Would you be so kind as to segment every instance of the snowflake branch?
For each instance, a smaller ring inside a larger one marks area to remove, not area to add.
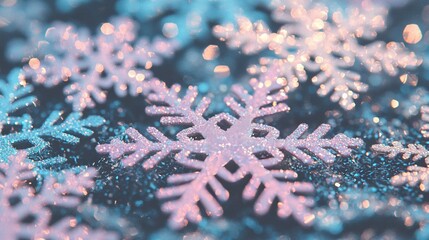
[[[168,106],[160,106],[154,105],[146,108],[146,113],[150,115],[162,115],[161,119],[161,123],[165,125],[193,125],[202,124],[206,121],[203,116],[207,109],[210,103],[210,99],[204,97],[197,106],[195,112],[192,108],[198,94],[197,88],[192,86],[188,88],[184,97],[180,99],[178,95],[181,89],[180,85],[175,84],[169,89],[163,84],[159,83],[154,85],[154,86],[151,90],[152,92],[148,96],[149,101],[155,104],[163,104]]]
[[[12,133],[0,137],[0,147],[3,151],[0,154],[0,159],[6,159],[7,156],[15,154],[17,150],[14,146],[14,144],[25,142],[31,143],[32,147],[27,147],[26,149],[29,154],[33,154],[40,151],[49,145],[49,142],[43,139],[49,137],[65,143],[74,144],[80,141],[76,135],[89,136],[93,134],[93,131],[89,128],[97,127],[104,123],[104,119],[98,116],[91,116],[84,119],[80,119],[81,115],[80,113],[71,113],[61,124],[54,124],[61,118],[61,113],[56,111],[50,114],[41,127],[35,129],[27,128],[20,132]]]
[[[149,154],[152,153],[156,153],[143,163],[143,167],[146,169],[151,169],[161,160],[167,156],[171,151],[179,150],[183,147],[180,141],[171,141],[155,128],[149,126],[148,130],[149,134],[157,140],[157,142],[150,141],[133,128],[126,129],[126,133],[132,141],[130,144],[117,139],[113,139],[110,144],[101,144],[96,147],[97,152],[102,153],[108,153],[112,159],[121,159],[124,164],[128,166],[132,166]]]
[[[429,191],[429,168],[427,167],[422,167],[414,165],[415,166],[410,166],[406,169],[409,171],[401,173],[392,177],[391,181],[393,185],[398,186],[406,184],[408,184],[411,186],[415,186],[419,183],[420,183],[419,188],[423,191]]]
[[[419,144],[410,144],[406,147],[403,147],[403,146],[400,142],[396,141],[394,141],[391,146],[380,144],[373,145],[371,149],[377,153],[386,154],[389,158],[393,158],[399,154],[402,154],[402,158],[405,160],[408,160],[412,158],[412,161],[416,161],[423,158],[427,158],[429,155],[429,151],[423,146]]]
[[[427,167],[429,164],[429,151],[423,146],[419,144],[410,144],[405,148],[400,142],[394,141],[391,146],[381,144],[377,144],[372,146],[372,150],[378,153],[387,154],[388,158],[393,158],[401,153],[403,159],[406,160],[418,161],[419,160],[425,158],[425,162],[426,166],[422,167],[416,165],[410,166],[406,169],[409,171],[398,174],[391,178],[392,185],[398,186],[408,184],[411,186],[415,186],[419,183],[421,183],[419,187],[423,191],[428,191],[429,187],[429,168]]]
[[[319,159],[327,163],[333,163],[336,156],[327,149],[331,149],[343,156],[350,156],[352,149],[359,147],[363,145],[363,140],[356,138],[350,138],[343,134],[336,135],[331,139],[322,138],[330,129],[329,124],[323,124],[305,138],[301,138],[308,129],[308,125],[301,123],[295,131],[286,138],[277,142],[277,146],[287,151],[302,161],[307,164],[313,164],[314,162],[311,155],[301,150],[306,150],[315,155]]]
[[[50,224],[52,216],[49,206],[57,206],[69,208],[76,208],[80,203],[80,198],[89,194],[87,189],[93,187],[94,183],[93,179],[96,174],[95,169],[89,168],[84,172],[77,174],[65,170],[62,180],[60,180],[50,177],[45,178],[40,191],[36,192],[34,188],[29,184],[36,175],[33,169],[33,165],[26,161],[26,153],[20,150],[16,155],[10,156],[8,163],[0,163],[0,206],[2,227],[0,230],[0,235],[8,239],[33,238],[63,239],[67,237],[76,239],[91,238],[97,236],[109,239],[117,239],[118,235],[102,230],[96,230],[92,231],[83,225],[76,226],[77,220],[73,218],[65,218]]]
[[[215,176],[226,162],[220,155],[214,154],[206,159],[203,164],[199,164],[198,160],[189,159],[186,153],[182,152],[176,155],[176,160],[180,163],[191,166],[200,171],[187,174],[171,175],[167,181],[175,186],[160,189],[157,194],[157,198],[164,199],[174,198],[180,197],[176,200],[170,200],[164,203],[162,207],[163,211],[171,213],[169,223],[172,228],[180,228],[187,225],[188,220],[195,223],[201,221],[202,217],[197,203],[200,202],[206,210],[207,215],[216,217],[222,215],[223,211],[217,200],[208,192],[207,188],[208,184],[212,187],[216,195],[219,200],[226,201],[229,197],[229,193],[218,181]]]
[[[314,189],[311,183],[299,182],[289,182],[294,180],[298,177],[297,173],[291,170],[267,170],[254,155],[250,161],[240,166],[253,176],[243,191],[243,198],[248,200],[255,199],[258,188],[262,185],[264,185],[264,189],[256,201],[254,208],[256,213],[260,215],[266,214],[276,198],[279,200],[277,214],[280,218],[286,218],[293,214],[295,219],[303,225],[310,225],[315,217],[309,210],[308,208],[312,206],[314,203],[312,199],[305,196],[298,196],[304,194],[313,193]],[[244,162],[238,162],[238,164],[242,164]],[[280,179],[284,181],[279,181]]]
[[[26,85],[20,75],[20,71],[16,69],[11,71],[7,78],[7,82],[0,81],[0,105],[2,106],[0,110],[0,132],[3,125],[22,125],[23,128],[27,128],[31,125],[31,121],[30,117],[26,114],[19,116],[9,116],[13,113],[28,106],[33,104],[36,100],[35,96],[28,96],[33,91],[33,87],[30,85]]]
[[[260,82],[255,79],[251,79],[249,83],[253,90],[253,94],[252,95],[240,85],[233,85],[232,92],[238,99],[237,100],[232,96],[225,97],[225,102],[229,108],[235,112],[241,118],[248,118],[252,120],[256,118],[262,117],[282,112],[288,111],[289,107],[283,103],[287,98],[284,88],[287,82],[283,79],[279,79],[276,81],[272,81]],[[239,103],[240,100],[245,106]]]

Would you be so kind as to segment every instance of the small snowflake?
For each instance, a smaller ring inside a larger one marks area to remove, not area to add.
[[[19,110],[22,110],[31,105],[34,105],[36,98],[30,95],[32,89],[31,85],[27,85],[22,76],[18,70],[14,70],[9,75],[6,81],[0,79],[0,103],[1,107],[0,112],[0,161],[6,161],[7,157],[17,153],[19,147],[21,149],[25,148],[29,155],[39,153],[50,144],[50,139],[69,144],[75,144],[79,142],[78,136],[89,136],[93,134],[91,128],[100,126],[105,120],[99,116],[90,116],[81,120],[81,113],[72,113],[65,119],[61,123],[57,123],[62,116],[61,112],[56,111],[52,112],[40,127],[33,127],[32,118],[27,114],[19,115]],[[40,163],[39,167],[45,166],[49,163],[59,163],[63,160],[59,157],[54,159],[48,159]],[[23,146],[18,146],[24,143],[28,143],[31,145]],[[6,125],[10,127],[5,129]]]
[[[40,59],[35,57],[28,60],[28,66],[24,67],[27,75],[36,83],[49,87],[55,86],[63,82],[67,82],[64,92],[67,97],[66,101],[72,103],[74,110],[80,111],[86,108],[95,106],[95,102],[102,103],[106,101],[106,91],[110,88],[114,88],[116,94],[122,97],[128,93],[134,96],[144,92],[148,83],[154,78],[150,69],[154,66],[162,63],[163,58],[171,56],[176,45],[172,42],[157,38],[151,43],[146,39],[138,39],[135,25],[130,19],[116,18],[110,23],[101,24],[98,35],[92,38],[86,29],[75,30],[73,26],[60,23],[54,25],[46,31],[46,39],[40,43],[36,55],[41,55]]]
[[[191,169],[197,169],[193,172],[169,176],[168,182],[174,186],[160,189],[157,194],[158,198],[165,199],[177,198],[167,201],[163,206],[163,210],[171,213],[170,226],[177,228],[185,226],[188,222],[199,222],[202,218],[198,205],[198,201],[203,205],[208,216],[220,216],[224,212],[218,201],[227,201],[229,194],[217,177],[230,182],[235,182],[247,175],[253,175],[243,192],[243,197],[249,200],[257,198],[253,209],[259,214],[266,214],[276,198],[279,199],[277,215],[283,218],[292,216],[303,225],[309,225],[315,217],[308,208],[313,205],[313,200],[305,194],[313,193],[313,187],[310,183],[295,181],[298,176],[293,170],[274,169],[284,158],[283,150],[290,153],[305,164],[313,164],[315,159],[328,163],[333,163],[336,157],[335,152],[342,156],[349,156],[352,149],[364,144],[360,139],[350,138],[342,134],[337,135],[330,139],[322,137],[331,129],[329,125],[323,124],[312,133],[306,134],[308,126],[302,123],[295,131],[285,138],[279,138],[280,133],[276,128],[254,121],[276,113],[288,111],[289,107],[283,103],[287,97],[285,93],[286,81],[262,82],[252,79],[250,83],[252,93],[239,85],[232,86],[233,95],[225,98],[226,105],[236,114],[237,118],[227,113],[221,113],[207,119],[203,116],[210,104],[210,99],[205,97],[193,108],[198,94],[196,87],[189,87],[184,97],[179,98],[180,87],[174,84],[170,89],[160,82],[152,85],[152,91],[148,98],[154,105],[145,109],[149,115],[162,115],[161,123],[165,125],[192,125],[177,133],[177,140],[170,140],[159,131],[151,126],[147,131],[155,141],[151,141],[131,127],[126,132],[133,142],[124,142],[115,138],[111,143],[97,146],[97,151],[101,153],[109,153],[113,159],[121,159],[125,165],[132,166],[147,156],[149,157],[143,164],[144,169],[151,169],[170,153],[175,152],[175,161]],[[226,166],[230,164],[237,166],[237,171],[230,171]],[[266,187],[258,198],[257,191],[260,186]],[[209,192],[208,187],[213,189],[214,196]]]
[[[4,239],[119,239],[116,234],[102,230],[92,230],[87,226],[80,224],[77,218],[67,217],[53,221],[51,207],[76,208],[81,202],[80,198],[88,195],[88,188],[92,188],[94,184],[93,178],[95,177],[96,173],[95,169],[90,168],[80,174],[76,174],[72,172],[65,171],[62,181],[52,178],[46,178],[43,182],[43,186],[39,186],[40,190],[36,191],[30,181],[35,178],[35,174],[32,170],[33,166],[25,160],[26,156],[25,152],[21,151],[15,155],[11,156],[8,163],[0,163],[0,236]]]
[[[400,185],[409,184],[410,186],[414,186],[418,185],[421,191],[429,191],[429,150],[424,146],[420,144],[409,144],[406,148],[399,141],[394,141],[390,147],[389,145],[377,144],[372,146],[372,150],[378,153],[387,154],[388,158],[393,158],[398,155],[402,155],[402,159],[407,160],[411,160],[415,162],[419,160],[424,159],[425,166],[412,165],[408,167],[406,172],[401,173],[395,176],[391,179],[393,185],[399,186]],[[422,109],[422,119],[427,122],[429,119],[428,112],[429,110],[425,105]],[[421,131],[424,137],[429,137],[427,133],[428,128],[428,124],[426,123],[422,126]]]
[[[318,94],[322,96],[330,95],[331,100],[340,104],[344,108],[348,110],[354,108],[355,104],[354,100],[358,97],[359,93],[367,91],[368,85],[362,82],[354,63],[358,62],[362,65],[371,73],[379,72],[383,70],[390,75],[396,75],[399,68],[413,68],[421,64],[421,60],[417,58],[413,52],[409,52],[401,43],[375,41],[364,46],[360,44],[360,40],[374,40],[377,36],[377,32],[385,28],[386,9],[370,5],[360,9],[351,9],[345,13],[338,11],[331,13],[324,4],[312,4],[308,1],[286,0],[287,1],[272,0],[273,10],[272,15],[275,21],[283,26],[276,32],[271,32],[264,22],[260,21],[255,23],[244,17],[238,17],[238,29],[232,24],[214,27],[214,33],[231,47],[236,48],[241,48],[245,54],[252,54],[267,50],[276,57],[261,57],[259,63],[248,68],[249,74],[258,75],[261,80],[288,79],[288,92],[298,88],[300,82],[307,81],[309,75],[316,74],[311,79],[312,83],[319,85]]]
[[[263,13],[257,8],[268,5],[269,0],[263,0],[234,1],[226,0],[195,0],[191,1],[171,0],[166,0],[148,1],[142,2],[138,0],[121,0],[117,2],[117,9],[119,13],[133,16],[142,21],[147,21],[155,18],[161,16],[161,21],[163,25],[163,29],[164,35],[171,37],[175,37],[180,43],[185,44],[189,43],[194,39],[199,39],[204,38],[210,35],[211,27],[212,23],[220,24],[233,21],[237,15],[247,14],[245,15],[256,19],[261,19]]]

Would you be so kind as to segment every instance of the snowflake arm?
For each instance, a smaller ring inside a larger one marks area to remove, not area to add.
[[[303,134],[307,131],[308,127],[306,124],[301,124],[293,133],[283,140],[279,142],[278,146],[286,150],[305,163],[310,164],[314,163],[312,157],[307,153],[301,150],[305,149],[313,154],[319,159],[327,163],[333,163],[335,159],[335,155],[327,150],[330,149],[334,150],[342,156],[350,156],[352,149],[359,147],[363,145],[363,140],[356,138],[350,138],[343,134],[336,135],[331,139],[326,139],[322,137],[330,130],[330,126],[327,124],[323,124],[305,138],[301,138]]]
[[[25,152],[21,151],[15,155],[10,157],[8,163],[0,163],[0,170],[0,206],[1,212],[0,221],[3,225],[0,229],[0,235],[7,239],[30,238],[40,238],[59,239],[72,238],[70,239],[100,237],[108,239],[116,239],[119,237],[114,234],[103,230],[90,230],[88,227],[81,225],[76,226],[77,219],[71,218],[63,218],[62,220],[50,223],[52,215],[49,208],[51,206],[55,206],[67,208],[76,208],[80,203],[80,198],[88,194],[87,189],[93,187],[93,179],[96,174],[95,169],[90,168],[86,171],[79,174],[75,174],[71,172],[65,172],[63,180],[59,181],[53,178],[46,178],[43,183],[41,190],[36,192],[29,183],[31,179],[35,177],[32,165],[26,161],[26,156]],[[17,204],[10,204],[14,202]]]
[[[0,148],[2,151],[0,154],[0,159],[6,159],[7,156],[15,154],[17,150],[14,145],[25,142],[29,142],[32,146],[26,149],[30,155],[39,152],[50,144],[45,138],[52,138],[64,143],[73,144],[79,142],[79,138],[76,136],[90,136],[94,132],[89,128],[97,127],[104,123],[104,119],[98,116],[91,116],[84,119],[80,119],[81,115],[80,113],[71,113],[63,122],[56,124],[61,116],[61,112],[52,112],[46,120],[43,125],[38,128],[32,128],[31,124],[20,131],[11,133],[6,135],[0,136]]]
[[[406,172],[401,173],[392,177],[391,181],[393,185],[398,186],[408,184],[411,186],[415,186],[420,182],[419,188],[423,191],[429,191],[429,151],[423,146],[419,144],[409,144],[406,148],[399,142],[393,142],[392,146],[388,146],[379,144],[372,146],[372,150],[378,153],[388,154],[386,155],[390,158],[393,158],[401,153],[404,160],[408,160],[417,161],[421,159],[425,159],[425,166],[423,167],[415,165],[409,166]]]
[[[11,125],[22,125],[25,129],[30,122],[29,116],[25,114],[21,116],[14,116],[13,113],[28,106],[33,104],[36,100],[34,96],[29,95],[33,89],[31,85],[26,85],[22,78],[20,76],[20,71],[16,69],[11,71],[7,78],[6,82],[0,80],[0,105],[2,106],[0,110],[0,132],[2,127],[2,126]]]
[[[415,186],[418,184],[421,191],[429,191],[429,168],[427,167],[422,167],[414,165],[408,167],[406,172],[401,173],[392,177],[391,181],[393,185],[398,186],[404,185],[407,184],[411,186]]]
[[[423,146],[419,144],[410,144],[406,147],[403,146],[400,142],[396,141],[392,143],[392,146],[385,145],[381,144],[377,144],[372,146],[372,150],[378,153],[387,154],[388,158],[393,158],[401,153],[404,160],[409,160],[416,161],[423,158],[427,158],[429,155],[429,151]]]
[[[109,144],[102,144],[97,146],[96,149],[99,153],[108,153],[112,159],[122,159],[122,162],[127,166],[132,166],[142,159],[142,158],[151,153],[156,153],[149,158],[142,166],[146,169],[151,169],[161,160],[172,151],[181,149],[181,142],[170,140],[155,128],[151,127],[147,130],[158,142],[152,142],[139,133],[136,129],[130,128],[126,130],[127,136],[134,142],[128,143],[115,139]],[[128,154],[125,158],[121,157]]]

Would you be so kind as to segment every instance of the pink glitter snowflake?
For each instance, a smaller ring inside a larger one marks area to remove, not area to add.
[[[291,91],[297,88],[301,82],[307,81],[309,73],[316,75],[311,78],[311,82],[319,86],[317,93],[321,96],[329,96],[333,102],[338,102],[344,109],[349,110],[355,107],[355,101],[361,93],[367,91],[368,85],[360,80],[359,69],[355,69],[356,62],[362,65],[371,73],[384,71],[390,75],[396,75],[399,68],[413,68],[421,64],[421,60],[417,58],[413,52],[409,52],[401,43],[374,41],[366,45],[360,45],[360,40],[372,40],[376,38],[377,32],[385,28],[386,9],[369,4],[361,4],[365,7],[350,9],[345,14],[339,11],[330,13],[327,6],[303,0],[272,0],[273,20],[282,25],[277,32],[273,32],[261,21],[254,23],[242,16],[237,19],[238,28],[233,24],[219,25],[214,28],[214,34],[227,43],[230,47],[242,49],[245,54],[254,54],[265,50],[274,53],[275,57],[262,57],[258,64],[249,67],[248,72],[253,75],[258,75],[261,80],[269,80],[274,81],[279,78],[287,79],[288,83],[287,91]]]
[[[172,55],[176,47],[174,43],[158,38],[151,43],[146,39],[137,39],[137,30],[133,21],[125,18],[116,18],[110,23],[101,24],[100,31],[96,37],[92,38],[86,29],[75,30],[73,26],[60,23],[54,25],[46,31],[46,39],[40,41],[36,56],[41,55],[40,59],[36,57],[29,59],[28,66],[23,67],[27,74],[34,82],[49,87],[55,86],[63,82],[67,82],[64,92],[67,97],[66,101],[73,104],[74,110],[79,111],[89,107],[94,107],[95,103],[103,103],[106,99],[106,91],[110,88],[114,88],[116,94],[122,97],[128,94],[135,96],[145,91],[148,82],[154,78],[150,69],[155,65],[161,64],[163,59]]]
[[[32,180],[36,175],[33,170],[33,165],[26,161],[26,153],[22,151],[10,157],[8,163],[0,163],[0,233],[1,239],[113,239],[118,239],[118,235],[102,230],[93,230],[84,225],[80,225],[77,219],[70,217],[59,220],[51,224],[52,216],[50,207],[76,208],[80,203],[80,198],[88,194],[87,189],[93,187],[93,179],[97,172],[92,168],[78,174],[71,172],[65,171],[62,181],[52,177],[45,178],[40,190],[36,191],[32,185]]]
[[[232,86],[233,96],[225,97],[225,104],[236,114],[221,113],[207,119],[204,115],[210,103],[210,98],[203,97],[199,103],[195,104],[198,93],[196,87],[189,87],[183,98],[179,97],[180,85],[174,85],[169,89],[162,82],[154,83],[147,99],[154,104],[145,109],[148,115],[161,115],[161,125],[185,125],[190,126],[176,134],[178,140],[171,140],[153,127],[149,127],[148,131],[154,141],[148,139],[131,127],[126,132],[131,141],[127,143],[115,138],[111,143],[97,146],[97,151],[101,153],[109,153],[112,159],[121,159],[126,166],[134,165],[147,156],[143,164],[144,169],[151,169],[172,152],[176,153],[174,159],[184,166],[196,171],[169,176],[168,181],[172,186],[160,189],[157,194],[158,199],[169,199],[163,206],[163,211],[171,213],[169,224],[175,228],[183,227],[189,222],[199,222],[202,218],[198,203],[203,205],[208,216],[219,216],[224,213],[219,201],[227,201],[229,193],[217,178],[233,183],[248,175],[253,176],[243,191],[243,198],[249,200],[257,198],[254,207],[257,214],[266,214],[274,200],[278,199],[278,216],[284,218],[292,216],[303,225],[310,225],[315,217],[310,211],[313,201],[308,195],[315,190],[310,183],[295,181],[298,175],[294,170],[274,169],[284,158],[283,150],[290,153],[305,164],[314,164],[316,159],[328,163],[333,163],[336,157],[335,152],[342,156],[349,156],[353,148],[363,145],[361,140],[340,134],[328,139],[323,137],[330,129],[329,125],[323,124],[312,133],[307,134],[308,126],[304,124],[299,125],[297,129],[284,139],[279,137],[280,132],[275,128],[264,124],[256,123],[256,120],[274,114],[288,111],[289,107],[283,102],[288,98],[285,93],[286,81],[281,80],[260,82],[253,78],[250,80],[251,92],[239,85]],[[231,171],[226,167],[229,163],[237,165],[237,171]],[[265,188],[259,196],[257,193],[260,186]],[[213,190],[214,196],[209,192],[208,187]]]

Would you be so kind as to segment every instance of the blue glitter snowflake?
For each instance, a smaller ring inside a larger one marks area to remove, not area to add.
[[[56,111],[51,113],[41,126],[37,127],[33,126],[32,119],[28,114],[19,115],[19,110],[23,110],[30,105],[34,105],[36,100],[34,96],[29,95],[32,90],[31,85],[27,85],[23,77],[19,70],[14,70],[9,75],[6,81],[0,79],[0,105],[2,106],[0,110],[0,160],[5,162],[8,156],[16,154],[19,149],[25,149],[30,156],[42,152],[42,150],[49,146],[51,140],[55,140],[65,144],[75,144],[79,142],[79,136],[89,136],[93,134],[92,128],[97,127],[104,123],[104,119],[99,116],[91,116],[81,119],[81,113],[71,113],[67,118],[60,122],[59,121],[62,116],[62,112]],[[40,163],[41,167],[49,164],[65,162],[63,158],[52,158]],[[22,144],[29,143],[26,145]]]

